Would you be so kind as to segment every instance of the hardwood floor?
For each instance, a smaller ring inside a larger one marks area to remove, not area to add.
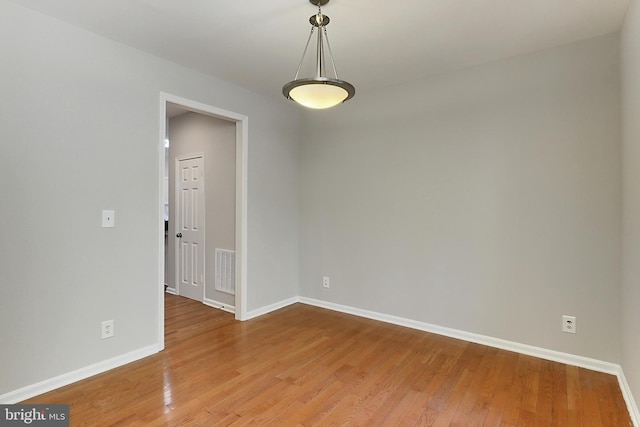
[[[31,399],[27,403],[69,403],[71,426],[209,426],[228,425],[319,426],[338,425],[373,426],[632,426],[616,377],[484,346],[299,304],[294,305],[247,322],[236,322],[232,315],[178,296],[166,295],[166,349],[162,353]]]

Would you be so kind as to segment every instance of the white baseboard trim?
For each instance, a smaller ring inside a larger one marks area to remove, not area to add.
[[[93,376],[152,355],[159,352],[162,349],[157,345],[152,345],[100,362],[31,385],[0,395],[0,404],[13,404],[50,391]]]
[[[296,303],[299,302],[299,297],[293,297],[261,308],[248,312],[247,312],[245,320],[249,320],[277,310]]]
[[[640,427],[640,411],[637,405],[625,376],[621,366],[617,375],[620,387],[625,401],[631,418],[633,423],[635,427]]]
[[[208,306],[222,310],[230,313],[235,314],[235,306],[228,304],[222,303],[211,299],[205,298],[204,297],[203,304],[204,304]]]
[[[177,295],[177,293],[176,289],[171,287],[167,287],[166,292],[167,293],[174,295]]]
[[[615,375],[619,372],[620,365],[584,357],[505,340],[431,324],[356,308],[314,299],[300,297],[299,301],[306,304],[367,318],[436,334],[493,347],[567,364]]]

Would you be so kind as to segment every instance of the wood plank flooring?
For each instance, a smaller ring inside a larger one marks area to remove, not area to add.
[[[372,426],[632,426],[617,380],[613,376],[462,341],[299,304],[294,305],[247,322],[236,322],[232,315],[178,296],[166,295],[166,349],[161,353],[31,399],[27,403],[69,403],[71,426],[214,426],[223,425],[324,426],[339,425]]]

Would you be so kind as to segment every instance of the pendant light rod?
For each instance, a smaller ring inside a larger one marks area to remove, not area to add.
[[[302,66],[312,37],[314,32],[315,28],[313,25],[312,27],[307,41],[299,64],[295,75],[294,80],[297,80],[299,75],[300,70]]]
[[[318,27],[317,43],[317,47],[316,70],[316,77],[323,77],[325,76],[323,59],[324,60],[323,34],[322,29],[325,27]],[[317,16],[317,20],[322,19],[320,8]]]
[[[329,52],[329,56],[335,77],[338,78],[338,76],[333,55],[329,41],[327,32],[326,27],[323,27],[325,41]]]

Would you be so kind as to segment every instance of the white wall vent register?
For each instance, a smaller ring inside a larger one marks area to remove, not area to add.
[[[234,295],[235,295],[235,251],[216,248],[215,251],[215,289],[219,291]]]

